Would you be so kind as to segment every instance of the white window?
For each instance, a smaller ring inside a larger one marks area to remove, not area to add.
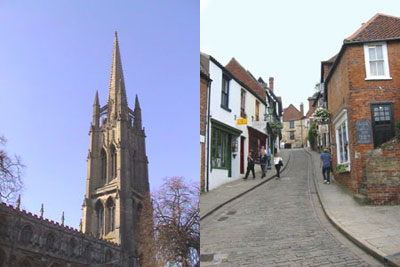
[[[337,160],[338,164],[350,166],[349,153],[348,128],[347,113],[348,112],[344,112],[340,119],[338,119],[335,123],[336,140],[337,154]]]
[[[373,79],[391,79],[389,71],[388,56],[387,47],[386,43],[374,43],[372,44],[365,44],[364,47],[365,62],[366,72],[366,80]]]

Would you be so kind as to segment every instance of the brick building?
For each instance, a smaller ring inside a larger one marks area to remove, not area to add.
[[[379,147],[395,135],[394,125],[400,118],[400,18],[381,14],[377,14],[352,35],[345,39],[339,53],[329,60],[321,63],[321,78],[324,88],[324,93],[331,116],[330,132],[331,136],[331,147],[334,168],[339,165],[343,165],[347,170],[338,174],[335,170],[335,178],[341,183],[356,193],[368,194],[367,168],[366,154]],[[394,195],[400,193],[399,183],[387,183]],[[388,176],[380,181],[384,187],[385,181],[392,178]],[[384,198],[389,196],[384,194]],[[370,202],[374,202],[371,198]]]
[[[201,191],[204,192],[205,190],[206,157],[205,148],[207,123],[208,101],[208,94],[209,86],[212,81],[209,76],[209,69],[208,71],[209,63],[209,56],[203,53],[200,53],[200,181]]]
[[[283,110],[283,114],[282,119],[283,117],[282,139],[281,141],[285,144],[285,148],[298,148],[306,146],[306,142],[308,130],[308,124],[305,116],[304,115],[304,107],[302,103],[300,106],[300,112],[295,106],[291,104]]]

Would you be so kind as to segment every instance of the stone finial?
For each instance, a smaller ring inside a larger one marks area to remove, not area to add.
[[[64,212],[62,212],[61,223],[62,226],[64,226]]]
[[[81,233],[82,231],[82,219],[80,219],[79,227],[80,231]]]
[[[40,212],[40,218],[43,218],[44,210],[44,206],[42,202]]]
[[[16,209],[20,209],[21,202],[21,198],[20,194],[19,194],[16,204]]]

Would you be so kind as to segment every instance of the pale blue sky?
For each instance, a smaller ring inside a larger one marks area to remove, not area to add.
[[[200,29],[200,51],[210,54],[225,66],[233,56],[257,78],[261,76],[266,82],[270,76],[275,78],[274,86],[276,95],[282,96],[284,108],[293,103],[299,110],[300,102],[304,102],[305,113],[308,109],[308,103],[307,98],[315,92],[314,87],[320,80],[320,62],[328,59],[339,52],[344,39],[350,36],[360,27],[377,13],[400,16],[400,1],[390,0],[373,1],[369,0],[360,1],[338,0],[334,1],[318,0],[290,1],[254,0],[201,0]]]
[[[87,170],[86,160],[89,146],[89,128],[92,117],[92,106],[97,89],[101,105],[106,104],[110,74],[114,34],[117,29],[129,106],[134,109],[134,96],[138,94],[142,111],[142,119],[147,135],[147,153],[149,160],[150,185],[153,191],[161,184],[164,177],[183,176],[188,180],[198,181],[199,173],[198,133],[199,95],[199,2],[194,0],[152,1],[114,1],[102,0],[72,1],[68,0],[54,1],[21,1],[1,0],[0,5],[0,133],[8,139],[7,151],[20,155],[27,166],[24,177],[25,189],[22,199],[22,207],[34,213],[39,213],[41,203],[45,204],[45,217],[59,221],[65,210],[65,224],[78,228],[81,215],[81,207],[84,195]]]

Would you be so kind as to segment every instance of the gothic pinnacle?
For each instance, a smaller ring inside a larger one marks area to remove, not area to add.
[[[98,90],[96,90],[96,93],[94,103],[95,106],[99,106],[100,104],[99,103]]]
[[[96,90],[95,100],[94,101],[93,108],[93,112],[92,125],[96,127],[100,126],[99,125],[100,113],[100,106],[99,102],[98,91]]]
[[[16,209],[18,209],[19,211],[21,203],[21,198],[20,194],[19,194],[16,204]]]
[[[43,218],[44,212],[44,206],[42,202],[40,212],[40,218]]]

